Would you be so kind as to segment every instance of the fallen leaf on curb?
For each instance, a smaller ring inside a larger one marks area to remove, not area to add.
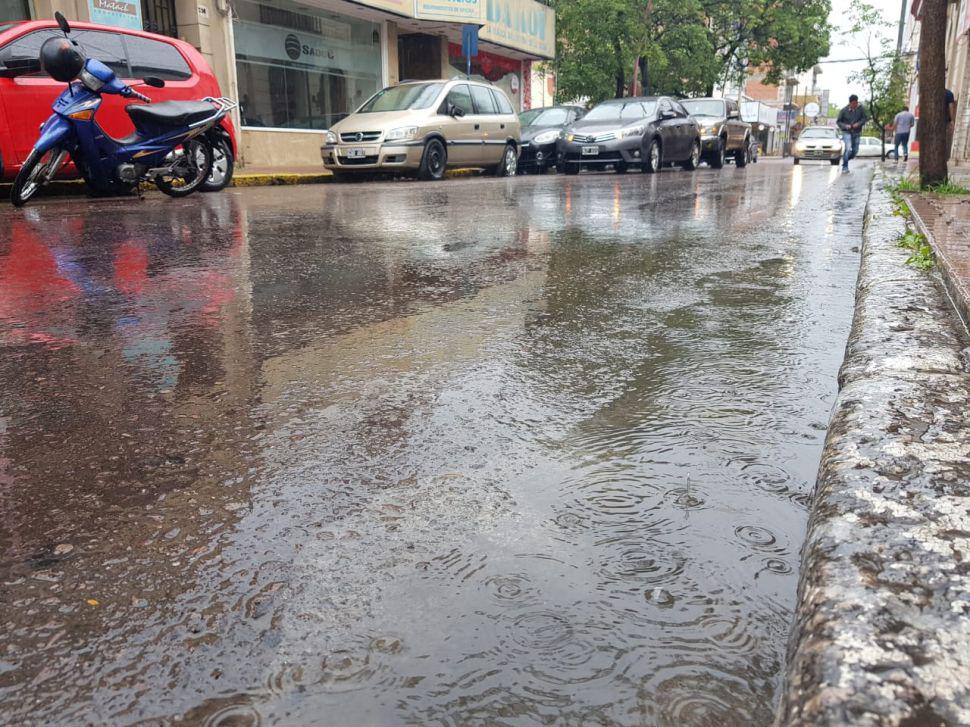
[[[100,602],[95,599],[88,599],[87,598],[86,603],[91,606],[98,606]]]

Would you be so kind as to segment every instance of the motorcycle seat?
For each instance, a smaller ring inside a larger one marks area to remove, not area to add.
[[[217,110],[211,103],[200,101],[169,101],[152,104],[132,104],[125,107],[133,123],[143,122],[166,126],[185,126],[205,119],[215,114]]]

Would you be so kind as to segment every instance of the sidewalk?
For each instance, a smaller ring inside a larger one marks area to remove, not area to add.
[[[939,270],[945,286],[965,325],[970,325],[970,197],[927,194],[906,194],[905,198],[921,231],[928,239],[935,252]],[[965,170],[970,175],[970,167]]]
[[[309,184],[325,183],[332,181],[332,176],[320,163],[315,165],[274,167],[266,166],[241,166],[236,169],[231,186],[238,187]]]
[[[775,727],[907,727],[970,724],[970,580],[965,559],[970,546],[967,482],[970,478],[970,369],[964,355],[969,339],[933,276],[905,264],[908,252],[896,246],[906,222],[893,214],[884,174],[877,172],[867,210],[854,320],[839,378],[840,391],[829,425],[805,544],[792,643]],[[965,204],[951,223],[924,210],[950,250],[970,216]],[[914,194],[909,204],[924,205]]]

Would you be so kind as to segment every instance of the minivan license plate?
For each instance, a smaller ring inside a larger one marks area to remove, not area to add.
[[[347,158],[362,158],[366,156],[365,149],[361,148],[352,148],[347,150],[346,155]]]
[[[598,155],[600,151],[598,146],[583,146],[581,151],[582,155],[587,156],[593,156]]]

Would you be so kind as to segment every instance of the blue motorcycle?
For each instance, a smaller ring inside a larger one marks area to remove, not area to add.
[[[39,66],[53,78],[69,85],[54,103],[53,113],[41,128],[40,136],[12,185],[11,200],[15,206],[22,206],[44,185],[50,182],[70,157],[94,194],[127,194],[144,182],[152,182],[165,194],[175,197],[188,195],[203,185],[211,171],[214,147],[222,141],[221,121],[236,104],[229,99],[208,97],[200,101],[151,103],[151,99],[119,81],[108,66],[93,58],[84,58],[76,42],[70,39],[70,25],[60,12],[54,15],[64,36],[47,39],[41,49]],[[102,101],[101,94],[114,94],[146,103],[127,105],[126,110],[135,126],[135,133],[122,139],[113,139],[100,128],[94,117]],[[146,77],[145,85],[161,88],[165,85],[162,79]]]

